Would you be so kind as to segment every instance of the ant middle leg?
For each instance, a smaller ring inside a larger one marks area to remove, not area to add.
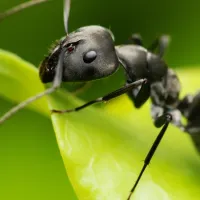
[[[96,103],[105,102],[106,102],[114,98],[126,93],[134,88],[138,87],[139,86],[147,83],[147,80],[145,79],[141,79],[139,80],[124,86],[102,97],[100,97],[94,100],[88,102],[78,107],[72,109],[62,110],[57,110],[53,109],[52,112],[53,113],[61,113],[59,114],[73,112],[81,110],[87,107]]]

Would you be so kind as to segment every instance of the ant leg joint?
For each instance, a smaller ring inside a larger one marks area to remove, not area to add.
[[[166,120],[167,122],[171,122],[173,118],[171,114],[169,113],[167,113],[166,116]]]

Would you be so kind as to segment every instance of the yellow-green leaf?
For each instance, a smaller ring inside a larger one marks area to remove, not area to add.
[[[32,64],[25,61],[16,55],[6,51],[0,49],[0,96],[4,97],[4,98],[18,103],[22,101],[31,96],[33,96],[38,93],[44,90],[44,87],[39,79],[38,72],[38,70]],[[29,105],[30,108],[43,114],[48,115],[49,112],[47,106],[46,100],[47,99],[43,98]],[[0,112],[1,116],[3,113]]]
[[[143,164],[143,160],[159,131],[153,126],[149,111],[149,104],[145,105],[142,109],[138,110],[134,109],[129,99],[125,95],[108,103],[103,109],[91,107],[75,113],[70,113],[61,115],[57,114],[52,115],[53,124],[59,146],[65,165],[68,175],[80,199],[95,200],[93,199],[125,200],[138,175]],[[184,133],[172,126],[170,126],[150,165],[144,175],[132,199],[139,200],[149,199],[150,200],[186,200],[190,199],[197,200],[200,198],[200,192],[199,188],[200,182],[200,158],[188,134]],[[183,93],[191,92],[195,92],[198,88],[200,69],[189,69],[179,70],[178,73],[183,84]],[[82,104],[83,102],[78,101],[68,93],[61,91],[49,98],[50,107],[56,109],[62,109],[71,108]]]
[[[142,109],[138,110],[134,109],[126,94],[116,99],[99,108],[93,106],[84,110],[79,112],[61,115],[57,114],[52,114],[52,120],[58,143],[67,173],[76,192],[79,198],[91,200],[95,199],[124,200],[127,198],[129,191],[137,177],[142,166],[144,158],[147,153],[159,130],[154,127],[149,113],[149,104],[146,104]],[[200,158],[195,148],[189,135],[181,132],[177,128],[170,126],[150,165],[144,175],[132,199],[139,200],[147,199],[152,200],[175,200],[179,199],[184,200],[198,200],[200,195],[199,187],[200,183]],[[0,58],[0,94],[8,99],[18,102],[27,97],[40,91],[44,88],[39,81],[37,71],[19,58],[11,54],[1,51]],[[84,103],[65,91],[60,90],[48,98],[50,109],[64,109],[73,107]],[[198,89],[199,77],[200,69],[187,68],[189,69],[179,70],[178,73],[183,84],[183,93],[194,92]],[[32,105],[32,108],[42,113],[48,113],[45,100]],[[29,87],[29,82],[35,84]],[[23,90],[22,94],[19,92]]]

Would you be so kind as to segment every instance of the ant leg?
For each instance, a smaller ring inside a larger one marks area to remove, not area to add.
[[[157,53],[159,57],[163,57],[166,50],[169,45],[170,40],[170,36],[168,35],[162,35],[161,37],[157,38],[153,42],[147,49],[152,52],[154,52],[158,47],[158,53]]]
[[[158,48],[159,44],[159,38],[157,37],[150,45],[147,49],[149,49],[147,50],[153,52]]]
[[[186,126],[184,130],[185,132],[189,134],[193,142],[195,147],[196,147],[196,149],[200,154],[200,126],[199,121],[200,123],[200,118],[197,118],[196,121],[189,122]]]
[[[163,58],[161,57],[163,57],[166,50],[169,45],[170,40],[170,36],[168,35],[163,35],[159,38],[159,42],[158,53],[159,57]]]
[[[193,101],[194,97],[193,95],[189,94],[187,94],[184,98],[180,100],[178,105],[177,108],[181,112],[183,116],[187,118],[188,116],[188,114],[189,108]]]
[[[141,88],[134,88],[131,90],[127,92],[127,93],[129,97],[133,102],[135,107],[138,108],[139,108],[147,101],[150,96],[150,84],[148,83],[144,84],[143,85],[142,83]]]
[[[148,153],[144,161],[144,164],[136,181],[133,187],[130,192],[129,196],[128,196],[127,200],[131,200],[130,199],[138,184],[146,168],[149,164],[153,156],[165,133],[168,127],[168,126],[172,119],[172,117],[171,115],[167,113],[159,117],[155,120],[155,123],[156,127],[160,127],[163,126],[163,127],[157,137]]]
[[[53,81],[53,85],[52,87],[47,89],[43,92],[40,93],[35,96],[33,96],[22,102],[16,106],[11,109],[1,117],[0,118],[0,124],[1,124],[16,113],[32,102],[40,98],[53,92],[58,88],[60,87],[62,81],[63,67],[63,62],[64,58],[65,48],[61,51],[61,53],[59,57],[58,63],[56,67],[56,71],[55,76]]]
[[[140,34],[132,34],[131,38],[130,38],[134,44],[141,46],[143,46],[143,43],[142,38]]]
[[[193,98],[191,103],[190,104],[188,108],[188,109],[187,113],[188,111],[187,117],[188,121],[194,121],[198,118],[200,118],[200,112],[199,114],[200,110],[200,90]]]
[[[183,106],[179,106],[183,109],[183,112],[185,116],[188,121],[187,125],[185,127],[184,131],[190,135],[193,142],[197,150],[200,152],[200,92],[199,92],[194,96],[188,95],[182,100],[181,105]]]
[[[108,95],[106,95],[102,97],[100,97],[94,100],[90,101],[86,103],[81,106],[72,109],[64,110],[52,110],[52,113],[66,113],[78,111],[83,109],[93,104],[100,102],[104,102],[108,101],[125,93],[134,88],[146,83],[148,81],[145,79],[141,79],[139,80],[124,86],[119,89],[107,94]]]
[[[10,16],[25,9],[41,3],[49,1],[50,0],[33,0],[26,2],[16,6],[8,10],[3,13],[0,13],[0,22],[2,21],[9,16]]]
[[[200,131],[200,127],[199,123],[200,119],[199,117],[196,121],[190,122],[186,125],[185,130],[185,132],[188,132],[191,136],[197,134],[199,138]]]

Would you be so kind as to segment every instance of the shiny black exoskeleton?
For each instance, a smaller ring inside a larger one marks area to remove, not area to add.
[[[129,84],[141,78],[146,78],[148,81],[142,85],[127,92],[133,102],[136,108],[140,108],[150,97],[151,101],[151,115],[154,121],[154,125],[157,127],[163,126],[159,134],[144,161],[143,167],[129,195],[128,200],[129,200],[146,168],[154,154],[164,134],[168,127],[169,123],[172,123],[183,131],[190,134],[198,150],[200,151],[200,141],[199,137],[200,131],[200,92],[193,96],[189,95],[182,99],[179,98],[181,87],[179,79],[175,72],[171,69],[167,67],[166,63],[162,59],[162,57],[168,44],[169,40],[168,36],[162,36],[153,43],[149,49],[143,48],[141,37],[136,34],[132,37],[134,44],[116,46],[116,51],[120,62],[124,67],[126,76],[127,84]],[[185,126],[182,122],[182,115],[187,119],[187,123]],[[156,54],[152,52],[158,47],[158,53]]]
[[[151,48],[150,47],[151,51],[143,47],[141,39],[138,38],[138,34],[133,36],[133,41],[138,43],[130,45],[125,45],[117,46],[116,49],[119,59],[125,69],[127,81],[127,85],[141,78],[147,78],[148,82],[140,87],[134,89],[128,92],[129,96],[133,102],[136,108],[140,108],[149,98],[151,98],[152,104],[151,110],[152,116],[155,121],[156,126],[161,127],[157,121],[158,116],[160,116],[168,112],[173,115],[171,123],[181,126],[181,114],[179,119],[177,119],[177,114],[180,114],[180,112],[174,112],[174,110],[177,110],[177,106],[179,102],[180,83],[177,76],[173,70],[169,68],[163,60],[162,57],[167,46],[169,41],[169,36],[163,36],[156,40],[152,46],[155,48]],[[156,47],[160,48],[158,54],[152,52]]]
[[[151,92],[150,86],[154,83],[162,81],[163,77],[167,74],[167,66],[163,60],[157,55],[152,53],[143,47],[139,45],[121,45],[116,47],[117,54],[119,58],[120,61],[124,67],[126,75],[127,83],[128,84],[142,78],[147,78],[148,82],[145,84],[140,88],[136,88],[131,91],[128,92],[129,96],[133,101],[134,105],[138,108],[142,106],[150,96],[150,92]]]
[[[45,83],[53,81],[55,74],[55,69],[58,63],[59,56],[63,48],[66,48],[64,55],[62,81],[70,82],[81,81],[88,81],[106,77],[112,74],[116,71],[119,66],[118,58],[117,57],[114,46],[114,40],[113,42],[111,31],[103,27],[99,26],[86,26],[79,29],[67,35],[66,37],[62,38],[50,53],[50,55],[46,57],[40,66],[40,76],[41,80]]]
[[[127,81],[127,85],[137,80],[145,77],[148,81],[143,85],[128,91],[128,95],[133,102],[136,108],[140,108],[150,97],[151,99],[151,114],[157,127],[160,127],[160,124],[163,124],[165,120],[161,123],[159,117],[168,114],[170,114],[172,118],[170,122],[177,126],[182,130],[189,133],[197,132],[198,134],[200,131],[200,125],[195,121],[199,121],[200,117],[200,93],[198,92],[195,96],[189,95],[182,99],[181,100],[179,96],[181,89],[181,85],[178,77],[176,73],[170,68],[165,63],[162,58],[164,54],[165,50],[168,45],[169,41],[169,37],[164,35],[156,40],[154,42],[149,49],[143,48],[141,37],[135,34],[132,37],[134,44],[116,46],[116,50],[119,60],[124,67]],[[188,121],[187,125],[185,125],[180,121],[183,115]],[[153,53],[157,46],[158,52],[157,54]]]

